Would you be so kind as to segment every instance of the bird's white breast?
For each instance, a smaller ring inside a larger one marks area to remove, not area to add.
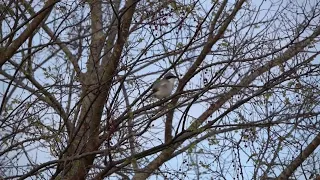
[[[174,85],[174,81],[176,80],[172,79],[168,79],[170,80],[160,80],[162,81],[158,83],[160,83],[158,88],[154,95],[156,96],[154,97],[160,98],[158,99],[169,97],[171,95]]]

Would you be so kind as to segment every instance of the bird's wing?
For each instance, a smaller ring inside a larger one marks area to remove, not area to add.
[[[152,88],[152,89],[154,92],[158,91],[161,87],[165,87],[169,84],[163,80],[160,80],[160,81],[154,84]]]

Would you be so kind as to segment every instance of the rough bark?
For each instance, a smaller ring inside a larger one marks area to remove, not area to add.
[[[87,66],[88,70],[82,81],[83,86],[82,93],[83,100],[81,110],[81,112],[78,123],[74,131],[74,140],[70,142],[70,147],[67,151],[66,156],[70,157],[81,154],[98,150],[100,145],[99,136],[100,125],[103,109],[110,89],[112,85],[112,81],[117,69],[124,44],[129,34],[128,32],[136,5],[136,1],[128,0],[125,6],[127,8],[121,19],[121,26],[118,30],[118,37],[111,56],[106,65],[102,67],[99,67],[100,57],[101,51],[103,47],[103,41],[101,13],[101,4],[96,1],[91,2],[92,16],[92,27],[94,35],[91,44],[91,55]],[[85,179],[90,168],[93,163],[96,154],[94,154],[72,162],[64,167],[65,172],[62,172],[58,178],[69,179]]]

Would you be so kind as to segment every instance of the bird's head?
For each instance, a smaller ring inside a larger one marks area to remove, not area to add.
[[[170,72],[169,71],[166,75],[165,73],[164,79],[169,79],[167,80],[171,79],[176,78],[178,77],[176,76]]]

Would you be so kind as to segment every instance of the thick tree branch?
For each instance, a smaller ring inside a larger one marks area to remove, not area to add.
[[[286,167],[276,179],[277,180],[284,180],[289,179],[289,178],[300,165],[315,151],[320,144],[320,133],[316,135],[312,141],[290,164],[286,166]]]
[[[44,6],[41,11],[28,26],[20,36],[14,40],[11,44],[3,53],[0,57],[0,68],[1,68],[3,64],[13,56],[23,43],[27,40],[43,21],[50,13],[55,4],[60,1],[54,0],[48,0]]]
[[[44,23],[42,23],[42,27],[45,31],[50,37],[52,39],[57,43],[68,58],[72,64],[76,73],[80,78],[81,74],[82,74],[76,58],[69,49],[66,45],[66,44],[61,41],[50,28]],[[22,1],[24,5],[27,10],[32,16],[36,14],[34,10],[29,3],[25,2],[25,0]]]
[[[296,55],[302,51],[306,47],[313,42],[316,37],[320,35],[320,27],[319,25],[310,36],[294,44],[290,47],[280,56],[269,62],[265,65],[258,68],[253,72],[241,80],[237,87],[233,88],[227,93],[224,94],[224,96],[217,100],[215,103],[211,104],[209,108],[201,115],[199,117],[196,121],[194,121],[186,131],[186,133],[181,134],[177,139],[180,143],[176,144],[172,147],[164,151],[144,169],[145,172],[138,175],[133,178],[138,179],[146,179],[153,171],[153,170],[157,168],[170,157],[177,147],[181,145],[183,141],[199,133],[194,132],[194,129],[197,129],[211,114],[217,110],[229,99],[236,94],[241,91],[242,87],[251,84],[256,78],[272,68],[289,60]],[[207,124],[207,126],[213,125],[218,119],[215,121],[213,121]]]

